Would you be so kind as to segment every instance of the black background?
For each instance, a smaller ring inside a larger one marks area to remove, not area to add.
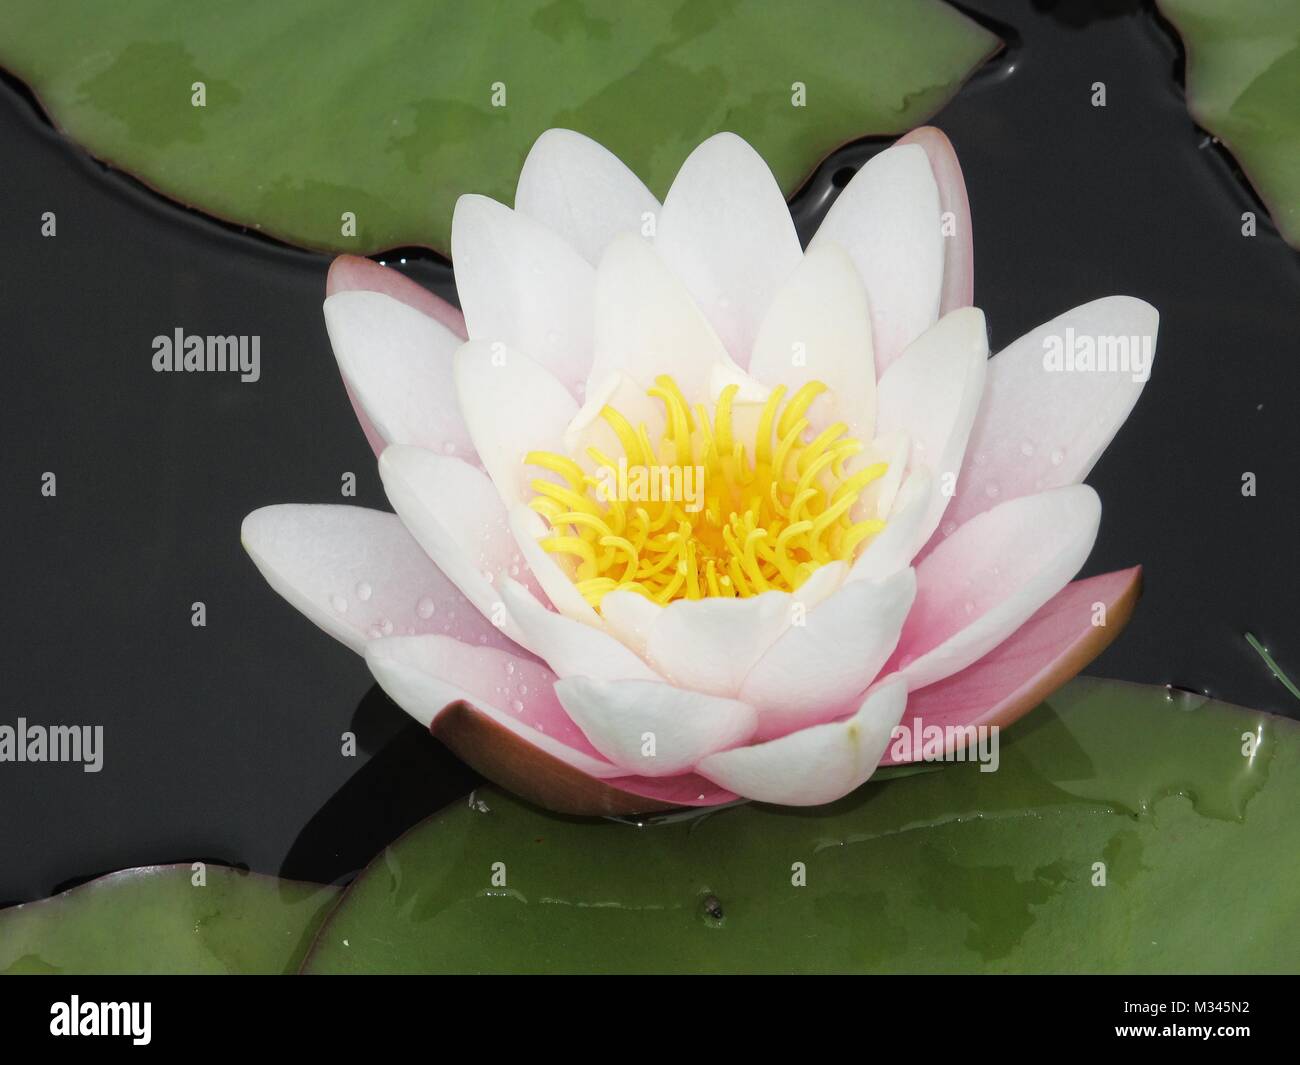
[[[25,901],[114,868],[197,857],[304,879],[345,878],[405,827],[471,787],[475,777],[376,690],[362,661],[297,614],[265,585],[238,542],[244,514],[269,502],[340,502],[341,475],[356,473],[359,505],[386,507],[371,453],[354,421],[330,352],[320,311],[328,257],[289,249],[164,201],[96,162],[52,129],[20,83],[0,84],[0,335],[3,339],[4,721],[104,725],[105,763],[97,775],[73,765],[0,764],[0,902]],[[1085,574],[1143,563],[1147,591],[1129,628],[1090,673],[1199,689],[1226,700],[1300,717],[1300,707],[1242,639],[1253,630],[1294,675],[1300,673],[1294,479],[1299,443],[1296,330],[1298,264],[1228,155],[1189,119],[1182,97],[1180,48],[1148,9],[1133,3],[1039,3],[963,4],[1010,43],[934,120],[955,142],[969,187],[975,227],[976,301],[986,312],[995,350],[1064,309],[1109,293],[1135,294],[1155,304],[1162,316],[1154,374],[1135,412],[1090,479],[1104,501],[1102,532]],[[261,335],[262,380],[242,385],[235,375],[153,373],[151,339],[180,325],[189,333]],[[852,169],[884,143],[872,140],[846,147],[826,161],[793,202],[805,241]],[[451,268],[426,252],[404,250],[406,273],[451,296]],[[341,757],[340,733],[358,732],[360,756]],[[57,238],[40,236],[41,212],[57,212]],[[1259,236],[1241,236],[1241,213],[1258,212]],[[207,627],[190,626],[191,602],[207,604]],[[1092,82],[1106,82],[1108,106],[1090,106]],[[1257,474],[1258,497],[1241,497],[1243,472]],[[40,495],[43,472],[58,474],[57,497]]]

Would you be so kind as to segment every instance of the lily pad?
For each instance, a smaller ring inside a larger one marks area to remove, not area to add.
[[[489,788],[436,815],[390,847],[354,882],[321,931],[304,967],[309,972],[526,971],[1248,972],[1293,970],[1300,955],[1300,819],[1300,726],[1287,720],[1179,693],[1115,682],[1079,678],[1007,732],[995,773],[967,763],[869,784],[831,807],[801,811],[749,805],[637,824],[551,816]]]
[[[107,875],[54,897],[0,911],[0,973],[21,974],[255,974],[295,972],[326,913],[339,896],[336,888],[283,880],[219,866],[203,869],[205,883],[197,886],[195,868],[186,864],[137,868]]]
[[[1300,3],[1272,0],[1159,0],[1159,9],[1180,33],[1187,50],[1186,84],[1189,109],[1197,122],[1225,142],[1266,204],[1287,242],[1300,248],[1300,90]]]
[[[450,0],[358,7],[353,0],[249,0],[208,6],[141,0],[125,5],[66,0],[7,0],[0,8],[0,62],[28,82],[59,125],[91,151],[178,200],[308,247],[365,253],[406,244],[448,249],[451,213],[457,195],[474,190],[511,204],[516,176],[531,143],[545,129],[561,125],[593,136],[617,153],[660,195],[691,147],[722,128],[750,139],[790,194],[823,156],[847,139],[914,128],[944,104],[973,70],[1000,45],[997,38],[940,0],[811,1],[778,5],[761,0],[682,0],[674,4],[621,4],[606,0]],[[356,236],[343,236],[343,212],[356,215]],[[805,87],[805,106],[793,106],[797,81]],[[194,106],[195,84],[202,82],[205,106]]]

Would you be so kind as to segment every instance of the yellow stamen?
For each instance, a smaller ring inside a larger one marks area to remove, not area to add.
[[[540,477],[530,483],[537,496],[528,504],[550,525],[550,533],[538,541],[547,552],[563,557],[579,593],[596,608],[611,590],[629,591],[664,604],[683,598],[754,596],[773,589],[792,592],[828,561],[851,561],[866,542],[885,526],[882,520],[852,514],[863,490],[886,473],[886,464],[877,462],[848,476],[844,463],[864,448],[839,421],[806,441],[808,409],[827,387],[817,380],[803,385],[786,401],[786,387],[777,386],[764,404],[752,442],[737,441],[733,409],[739,386],[724,387],[715,405],[689,404],[674,379],[662,374],[647,394],[664,406],[664,429],[656,447],[645,423],[634,425],[609,405],[599,412],[624,452],[618,460],[593,447],[585,454],[599,468],[590,474],[569,457],[549,452],[529,452],[523,461],[558,478]]]

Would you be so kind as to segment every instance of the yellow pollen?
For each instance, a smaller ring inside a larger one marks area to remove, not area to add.
[[[529,505],[547,521],[551,531],[538,542],[562,562],[582,596],[598,610],[605,595],[614,590],[630,591],[662,604],[685,598],[756,596],[772,589],[794,592],[817,568],[833,561],[848,561],[885,526],[880,519],[853,521],[852,511],[864,489],[886,473],[886,463],[875,463],[849,475],[843,463],[864,449],[843,423],[834,423],[809,440],[806,412],[827,386],[811,381],[787,399],[785,386],[776,387],[764,405],[750,446],[736,438],[736,384],[724,388],[711,417],[705,405],[689,406],[675,380],[663,374],[647,392],[665,406],[664,432],[656,449],[644,424],[634,425],[608,405],[600,413],[624,452],[616,458],[589,447],[595,472],[590,474],[569,457],[549,452],[529,452],[523,462],[553,475],[531,481],[536,496]]]

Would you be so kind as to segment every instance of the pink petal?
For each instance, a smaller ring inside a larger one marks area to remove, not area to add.
[[[452,252],[457,286],[471,340],[504,345],[532,358],[576,394],[591,364],[593,268],[564,239],[536,220],[482,195],[462,195],[456,203],[452,228]]]
[[[517,640],[521,634],[501,604],[497,585],[503,574],[517,572],[530,589],[537,587],[531,575],[524,569],[499,493],[485,474],[461,460],[411,447],[391,446],[380,456],[379,471],[388,499],[415,540],[435,563],[485,617],[501,624],[506,634]]]
[[[393,633],[446,633],[468,644],[519,650],[469,602],[443,572],[437,568],[394,514],[345,505],[285,504],[261,508],[245,517],[240,537],[258,569],[277,592],[323,630],[360,653],[368,641]]]
[[[339,292],[357,290],[377,292],[391,297],[428,315],[463,339],[468,337],[462,312],[453,305],[394,269],[383,266],[369,259],[351,255],[341,255],[332,262],[327,275],[326,290],[327,297]]]
[[[561,236],[592,264],[597,264],[605,248],[619,232],[640,232],[646,216],[656,217],[661,205],[643,184],[610,150],[574,130],[552,128],[541,134],[527,156],[520,173],[515,198],[515,211],[533,217]]]
[[[640,657],[613,636],[601,629],[548,609],[517,582],[507,578],[499,583],[503,603],[519,630],[521,642],[545,661],[560,677],[579,676],[604,680],[627,680],[656,681],[661,679]]]
[[[901,671],[914,691],[966,668],[998,646],[1069,582],[1084,564],[1096,538],[1100,519],[1100,503],[1095,492],[1086,485],[1072,485],[1003,503],[970,521],[917,566],[917,595],[895,653],[882,672]]]
[[[862,580],[849,582],[808,613],[802,624],[792,624],[760,658],[745,679],[738,697],[759,710],[758,739],[770,739],[842,715],[853,698],[861,696],[893,652],[916,591],[915,573],[905,568],[878,582]]]
[[[474,461],[473,445],[458,408],[453,381],[453,356],[464,340],[425,314],[384,294],[367,291],[349,291],[327,297],[323,309],[326,328],[349,396],[365,415],[370,429],[387,443],[420,446]]]
[[[732,357],[741,367],[747,366],[759,324],[778,291],[801,260],[800,245],[785,198],[766,163],[750,145],[735,134],[723,132],[698,145],[682,165],[665,198],[653,244],[665,264],[682,281]]]
[[[605,777],[620,772],[599,754],[565,712],[554,691],[555,674],[543,664],[523,654],[518,655],[493,648],[465,644],[446,636],[396,636],[370,642],[366,648],[366,663],[385,692],[415,719],[430,728],[441,714],[457,702],[467,702],[508,731],[555,758],[590,776]]]
[[[1141,567],[1135,567],[1070,583],[997,648],[966,669],[910,695],[904,723],[911,727],[916,718],[924,725],[1008,725],[1029,711],[1090,663],[1114,640],[1130,618],[1141,589]],[[1105,625],[1093,625],[1097,603],[1105,604]],[[880,764],[898,764],[891,745]]]
[[[624,792],[663,803],[685,807],[710,807],[734,801],[739,797],[696,774],[692,773],[675,776],[655,778],[638,776],[631,776],[608,779],[603,782]]]
[[[1048,369],[1044,362],[1048,344],[1069,337],[1136,337],[1140,346],[1149,342],[1153,353],[1159,313],[1142,300],[1126,296],[1110,296],[1076,307],[1021,337],[989,360],[983,400],[975,417],[955,491],[938,530],[921,553],[923,557],[964,524],[997,503],[1084,480],[1131,412],[1145,385],[1135,372]]]
[[[573,675],[556,681],[555,691],[566,711],[601,753],[613,763],[640,775],[659,777],[678,775],[691,769],[701,758],[744,742],[752,736],[758,719],[754,708],[739,701],[711,696],[660,682],[637,680],[608,681]]]
[[[941,317],[952,310],[972,305],[974,273],[973,256],[973,234],[969,202],[965,182],[957,156],[948,137],[939,129],[929,126],[915,129],[899,140],[898,144],[919,144],[926,153],[938,187],[941,214],[945,216],[951,213],[952,235],[945,229],[943,278],[939,313]]]
[[[834,801],[862,785],[875,771],[907,704],[907,686],[899,677],[887,678],[868,692],[856,713],[836,721],[814,725],[772,740],[713,754],[701,760],[696,771],[732,791],[758,801],[795,806],[815,806]]]
[[[944,267],[944,241],[940,228],[940,201],[935,178],[924,150],[916,145],[894,145],[867,161],[834,202],[809,245],[810,252],[828,240],[837,243],[851,256],[868,293],[876,368],[880,374],[918,337],[938,319]]]
[[[467,336],[463,316],[457,308],[395,270],[358,256],[342,255],[333,260],[327,274],[326,297],[345,291],[371,291],[385,294],[426,314],[462,338]],[[382,453],[386,443],[362,408],[350,385],[345,382],[345,388],[364,435],[376,455]]]

